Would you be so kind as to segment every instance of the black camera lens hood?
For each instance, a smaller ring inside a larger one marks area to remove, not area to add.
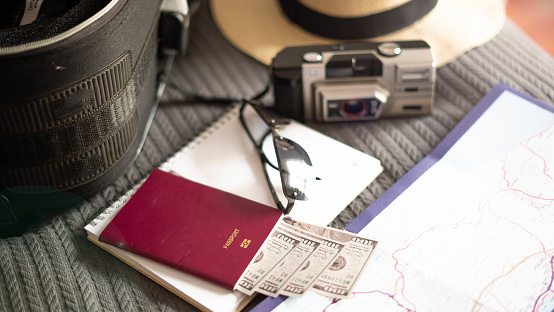
[[[21,217],[67,206],[90,197],[115,181],[135,159],[148,129],[148,123],[156,104],[158,22],[161,0],[112,0],[106,7],[85,21],[66,31],[48,38],[9,47],[0,47],[0,227]]]

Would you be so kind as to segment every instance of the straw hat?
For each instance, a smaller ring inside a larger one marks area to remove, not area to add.
[[[389,41],[424,40],[431,46],[438,67],[446,64],[470,49],[486,42],[496,35],[505,23],[504,0],[211,0],[212,15],[221,32],[239,49],[265,64],[270,64],[274,56],[282,49],[289,46],[324,44],[348,41]]]

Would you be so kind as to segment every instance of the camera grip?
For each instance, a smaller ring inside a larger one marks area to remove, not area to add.
[[[301,75],[301,71],[296,69],[297,70],[282,71],[273,75],[273,79],[275,103],[275,107],[284,115],[299,121],[302,122],[305,120],[303,99],[303,95]]]

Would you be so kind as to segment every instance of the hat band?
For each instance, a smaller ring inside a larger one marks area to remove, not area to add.
[[[279,0],[282,9],[286,16],[294,23],[308,31],[317,35],[330,38],[351,40],[371,38],[387,34],[405,27],[413,23],[421,18],[431,11],[435,6],[438,0],[413,0],[400,6],[390,10],[366,16],[351,18],[342,18],[325,15],[305,6],[297,0]]]

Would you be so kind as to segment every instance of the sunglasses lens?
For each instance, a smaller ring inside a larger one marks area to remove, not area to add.
[[[241,110],[241,120],[246,131],[251,138],[253,143],[261,150],[265,173],[273,195],[276,202],[287,214],[290,209],[296,200],[306,200],[310,197],[308,195],[313,183],[316,179],[310,158],[305,150],[297,143],[289,139],[282,137],[277,134],[277,129],[290,124],[290,119],[285,118],[281,118],[259,107],[252,105],[245,105]]]
[[[305,150],[295,142],[286,138],[276,136],[273,141],[275,153],[277,156],[277,160],[281,169],[280,173],[283,186],[283,190],[287,197],[297,200],[307,200],[308,198],[307,194],[310,188],[310,184],[315,180],[312,164]]]

